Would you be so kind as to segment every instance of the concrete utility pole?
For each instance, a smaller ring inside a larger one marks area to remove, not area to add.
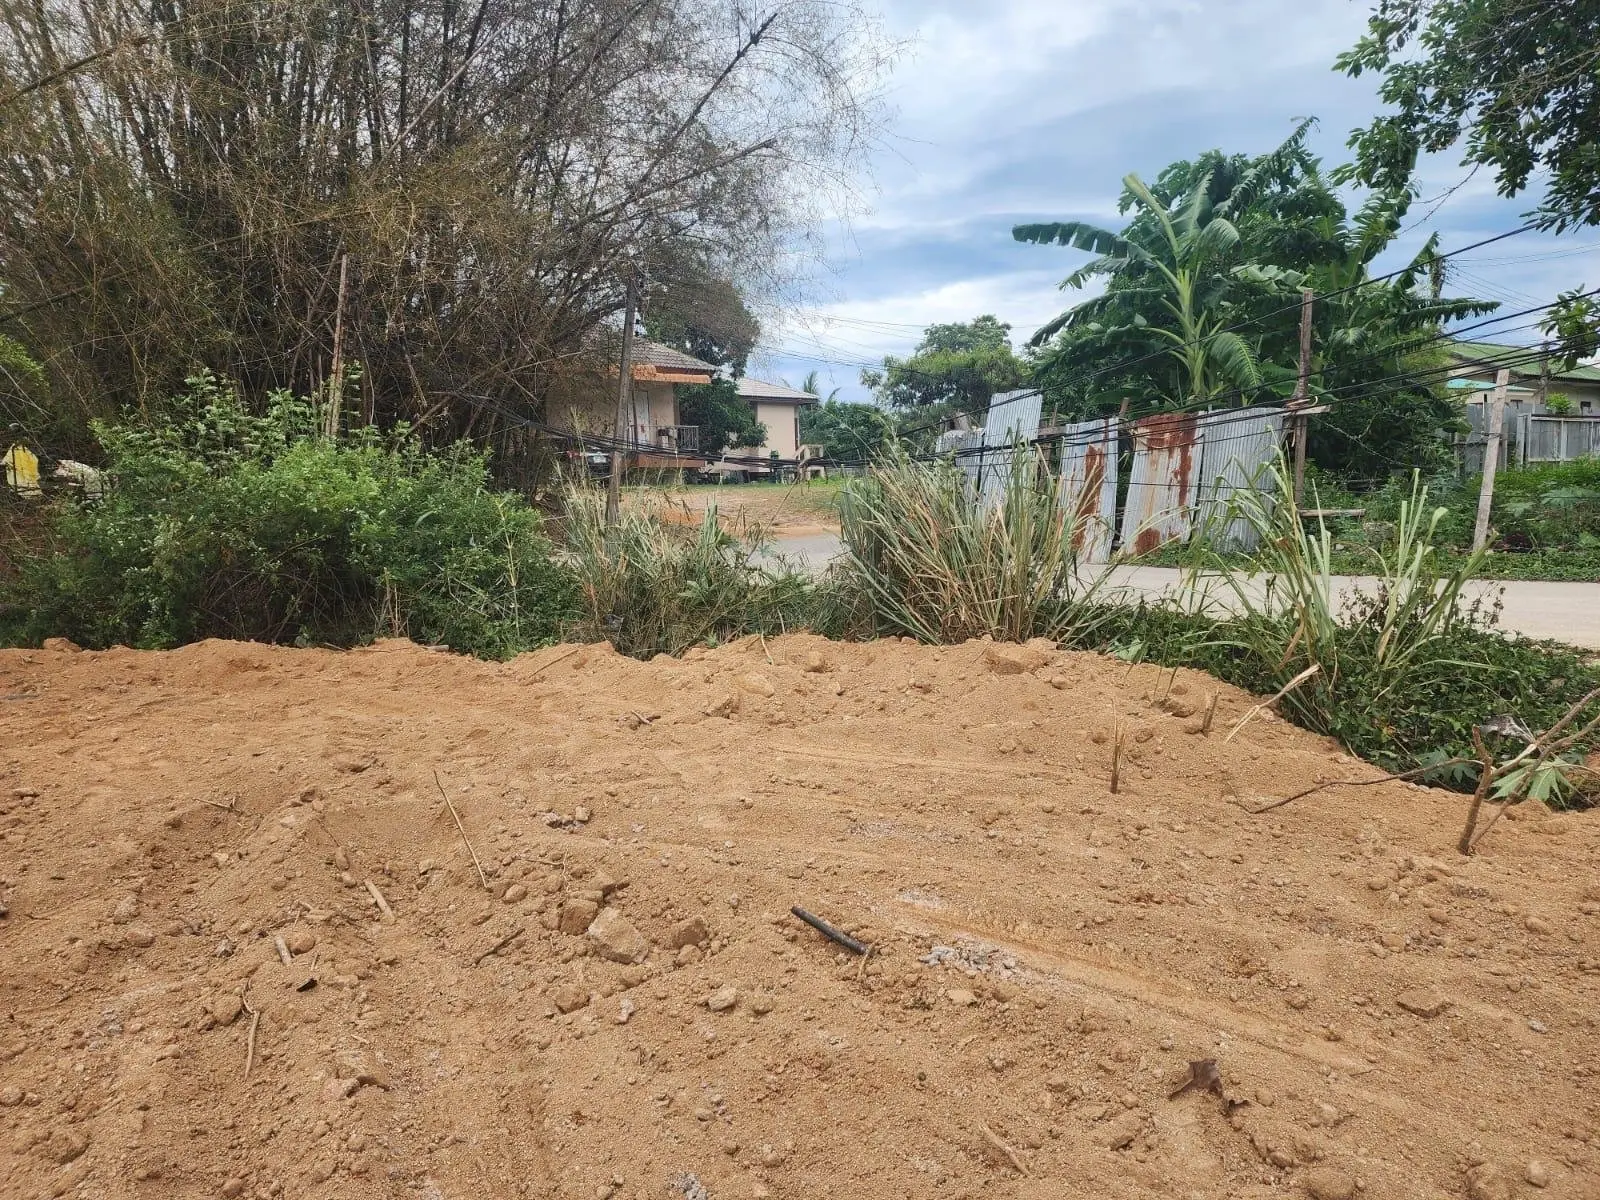
[[[625,317],[623,322],[616,422],[606,509],[606,522],[608,527],[616,524],[619,516],[621,479],[627,448],[633,441],[632,396],[631,382],[632,347],[637,301],[635,285],[631,277],[627,283]]]
[[[1311,368],[1314,292],[1310,289],[1302,289],[1299,361],[1299,374],[1291,408],[1303,408],[1309,404],[1309,381]],[[1301,508],[1306,461],[1306,449],[1309,421],[1307,414],[1297,412],[1294,417],[1294,491],[1293,498],[1296,511]]]
[[[1498,370],[1487,426],[1483,474],[1473,539],[1473,551],[1482,549],[1487,540],[1497,466],[1502,439],[1505,403],[1510,374],[1509,368]]]

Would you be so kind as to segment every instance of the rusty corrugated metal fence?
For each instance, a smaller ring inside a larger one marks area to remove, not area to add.
[[[1058,501],[1070,520],[1072,543],[1084,562],[1105,562],[1110,558],[1115,522],[1117,496],[1119,431],[1117,419],[1108,418],[1070,424],[1064,427],[1060,445],[1060,478]]]

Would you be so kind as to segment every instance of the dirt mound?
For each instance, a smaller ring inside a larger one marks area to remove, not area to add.
[[[510,1197],[1270,1197],[1600,1197],[1600,899],[1595,818],[1531,814],[1501,823],[1472,861],[1452,854],[1463,798],[1399,784],[1330,790],[1259,817],[1244,808],[1326,778],[1372,779],[1372,770],[1266,714],[1225,742],[1252,699],[1192,672],[1169,674],[1042,647],[843,645],[791,636],[641,665],[600,648],[562,647],[494,666],[393,642],[350,654],[207,642],[175,653],[0,652],[0,1194],[8,1196]],[[876,948],[862,961],[789,916],[791,904],[813,910]],[[1126,730],[1122,795],[1107,791],[1114,728]],[[1211,694],[1219,696],[1212,732],[1199,732]]]

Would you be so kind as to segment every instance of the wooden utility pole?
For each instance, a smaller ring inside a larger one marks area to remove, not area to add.
[[[325,431],[330,440],[336,439],[339,433],[342,404],[343,370],[342,344],[343,336],[343,311],[346,293],[348,255],[341,255],[333,340],[331,373]]]
[[[632,347],[637,299],[634,281],[630,278],[627,285],[625,315],[623,322],[615,435],[606,505],[606,522],[608,526],[615,525],[618,519],[620,504],[620,486],[627,446],[633,442],[632,386]]]
[[[1492,504],[1495,478],[1502,439],[1505,403],[1510,374],[1509,368],[1498,371],[1487,424],[1483,473],[1473,539],[1473,550],[1477,551],[1486,544]]]
[[[1309,402],[1309,382],[1311,366],[1314,293],[1311,289],[1302,289],[1299,361],[1299,373],[1291,408],[1305,408]],[[1305,413],[1299,412],[1294,415],[1294,504],[1297,511],[1301,508],[1303,494],[1309,419]]]

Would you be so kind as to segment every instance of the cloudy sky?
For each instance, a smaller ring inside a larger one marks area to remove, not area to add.
[[[1009,232],[1018,221],[1079,219],[1118,225],[1115,201],[1127,171],[1152,179],[1166,164],[1210,148],[1260,154],[1284,140],[1300,116],[1320,119],[1313,144],[1329,165],[1342,160],[1348,131],[1377,112],[1376,81],[1337,75],[1330,65],[1363,31],[1369,0],[882,0],[890,33],[914,43],[891,80],[891,99],[898,111],[886,145],[875,158],[872,212],[834,230],[816,304],[772,329],[751,373],[796,383],[812,368],[845,399],[868,399],[858,380],[862,365],[911,350],[925,325],[992,312],[1012,325],[1017,343],[1070,302],[1056,284],[1088,256],[1071,250],[1017,245]],[[1555,237],[1528,233],[1459,258],[1452,291],[1503,300],[1503,311],[1521,310],[1581,283],[1600,287],[1600,230]],[[1436,228],[1447,250],[1517,226],[1534,200],[1502,200],[1483,172],[1445,199],[1431,219],[1410,231],[1380,262],[1398,266]],[[1468,174],[1452,154],[1426,166],[1423,201],[1436,198]],[[1417,223],[1435,206],[1421,202],[1408,219]],[[1528,341],[1537,335],[1521,330],[1502,340]]]

